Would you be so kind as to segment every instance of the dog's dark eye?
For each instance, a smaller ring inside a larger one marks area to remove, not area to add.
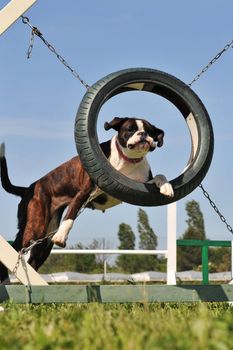
[[[149,128],[146,126],[145,125],[144,129],[147,134],[151,136],[153,135],[153,131]]]
[[[135,128],[133,127],[129,127],[125,129],[127,130],[125,131],[130,132],[135,132]]]

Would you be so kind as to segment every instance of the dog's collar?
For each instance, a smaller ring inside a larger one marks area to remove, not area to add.
[[[128,158],[122,151],[117,141],[117,139],[115,139],[115,142],[117,150],[120,156],[126,161],[132,163],[138,163],[143,160],[143,157],[137,158]]]

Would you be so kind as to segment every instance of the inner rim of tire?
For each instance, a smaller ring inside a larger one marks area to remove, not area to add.
[[[143,81],[139,80],[131,83],[126,83],[112,90],[103,102],[99,109],[100,110],[104,103],[111,98],[119,94],[130,91],[143,91],[153,93],[161,96],[170,101],[174,105],[178,108],[185,120],[190,134],[191,142],[191,149],[189,158],[185,167],[181,174],[183,174],[189,167],[191,165],[197,154],[199,141],[199,136],[197,124],[193,113],[190,109],[188,105],[184,103],[184,100],[172,89],[168,89],[168,87],[159,83]],[[174,181],[174,179],[170,181]]]

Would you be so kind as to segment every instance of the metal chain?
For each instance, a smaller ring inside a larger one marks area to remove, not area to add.
[[[12,269],[12,273],[17,279],[17,271],[19,267],[21,261],[21,263],[22,267],[25,273],[25,275],[28,281],[28,284],[26,286],[28,292],[29,302],[31,302],[31,297],[32,291],[28,274],[26,262],[24,256],[25,252],[26,253],[24,248],[23,248],[19,251],[17,261],[15,266],[13,270]]]
[[[30,41],[27,53],[28,60],[31,56],[33,48],[35,35],[36,35],[41,39],[51,52],[55,54],[59,61],[67,68],[71,71],[71,72],[85,87],[87,89],[90,87],[80,76],[66,61],[56,50],[43,36],[43,35],[40,30],[36,27],[31,25],[31,24],[28,17],[22,16],[21,15],[22,21],[23,23],[27,25],[31,28],[31,34]],[[16,272],[23,254],[25,254],[29,251],[35,246],[42,243],[43,241],[52,237],[57,231],[56,229],[55,231],[51,232],[43,238],[39,239],[35,241],[31,239],[31,244],[27,247],[22,249],[19,253],[18,260],[14,269]],[[88,204],[90,202],[97,196],[99,189],[97,186],[91,193],[87,200],[85,201],[80,209],[76,215],[76,218],[82,213]]]
[[[221,220],[226,226],[229,232],[231,232],[233,235],[233,230],[230,224],[229,225],[226,219],[223,215],[219,210],[215,203],[214,202],[210,197],[209,193],[206,191],[202,184],[199,185],[199,186],[202,190],[204,195],[208,200],[210,204],[217,214]]]
[[[233,38],[229,43],[225,45],[223,49],[219,52],[218,52],[214,58],[200,71],[188,85],[191,87],[194,82],[195,82],[209,69],[222,55],[224,53],[230,48],[233,48]],[[200,184],[199,187],[203,192],[204,195],[208,200],[210,204],[213,208],[221,220],[226,226],[227,230],[232,234],[233,234],[233,230],[231,226],[223,215],[219,210],[217,206],[211,198],[209,194],[206,190],[202,184]]]
[[[23,253],[22,251],[23,250],[19,251],[18,256],[18,258],[15,266],[13,270],[12,271],[13,275],[17,276],[16,275],[17,271],[21,261]]]
[[[27,58],[30,58],[33,48],[35,35],[36,35],[41,39],[51,52],[55,54],[57,58],[65,67],[69,69],[72,74],[73,75],[78,79],[83,86],[87,89],[90,87],[80,76],[77,72],[77,71],[72,68],[71,67],[67,62],[56,50],[43,36],[43,35],[37,27],[32,26],[30,22],[28,17],[22,16],[21,15],[22,21],[23,23],[27,25],[31,28],[31,34],[29,47],[27,53]]]
[[[226,44],[222,50],[216,54],[216,56],[202,69],[194,78],[189,85],[191,87],[193,83],[197,81],[202,75],[203,74],[223,55],[221,54],[225,53],[229,48],[233,48],[233,39],[227,44]]]

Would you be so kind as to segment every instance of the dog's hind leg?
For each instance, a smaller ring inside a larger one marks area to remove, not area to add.
[[[39,244],[33,247],[30,253],[30,256],[28,260],[28,263],[37,271],[39,268],[45,261],[48,257],[50,253],[53,246],[53,244],[50,239],[46,239]]]
[[[3,265],[0,261],[0,284],[8,284],[10,283],[9,279],[8,270],[5,266],[6,265]]]
[[[49,255],[53,246],[53,243],[50,238],[48,238],[43,241],[37,245],[32,248],[28,262],[35,270],[38,270],[41,265],[45,262]],[[65,206],[58,209],[53,216],[48,226],[47,230],[46,235],[50,235],[52,233],[56,231],[59,226],[62,216],[63,213],[65,209]]]
[[[72,200],[69,205],[67,209],[67,212],[57,232],[53,237],[52,239],[53,243],[54,243],[59,246],[64,247],[66,246],[66,241],[68,237],[68,235],[72,227],[77,214],[81,208],[82,206],[88,198],[91,192],[93,187],[90,179],[88,175],[86,173],[86,177],[82,187],[80,190]]]
[[[22,244],[23,248],[30,246],[31,242],[40,239],[44,238],[46,235],[47,228],[51,219],[51,215],[49,211],[49,204],[47,204],[46,200],[42,201],[40,200],[39,196],[34,194],[34,196],[28,204],[27,209],[27,219],[23,235],[23,239]]]

